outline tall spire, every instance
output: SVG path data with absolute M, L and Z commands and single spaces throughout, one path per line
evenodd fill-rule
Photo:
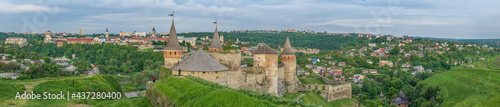
M 283 51 L 281 55 L 294 55 L 294 53 L 291 46 L 289 41 L 289 37 L 287 37 L 285 44 L 283 46 Z
M 209 49 L 212 48 L 219 49 L 223 49 L 222 44 L 221 46 L 219 35 L 217 29 L 217 25 L 216 26 L 214 33 L 213 40 L 212 38 L 211 45 L 210 44 Z M 214 24 L 218 24 L 217 23 L 217 21 L 215 21 Z
M 163 49 L 166 50 L 183 50 L 183 49 L 180 45 L 178 41 L 178 40 L 175 27 L 173 18 L 172 21 L 171 29 L 170 29 L 168 41 L 165 48 Z M 171 16 L 173 16 L 173 14 L 168 15 Z
M 106 28 L 106 32 L 108 32 L 108 28 Z
M 152 31 L 155 31 L 155 27 L 153 27 Z
M 382 92 L 382 90 L 379 96 L 379 99 L 385 99 L 385 97 Z

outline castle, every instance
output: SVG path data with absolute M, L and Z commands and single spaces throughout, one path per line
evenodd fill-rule
M 179 44 L 174 23 L 173 19 L 167 44 L 162 51 L 165 61 L 165 67 L 170 69 L 174 75 L 191 75 L 216 83 L 237 89 L 245 89 L 254 90 L 262 93 L 267 92 L 280 97 L 287 92 L 292 93 L 296 93 L 299 91 L 319 91 L 321 96 L 327 101 L 331 101 L 342 98 L 351 98 L 351 84 L 336 85 L 338 86 L 327 85 L 309 84 L 302 85 L 296 75 L 296 57 L 293 51 L 288 37 L 280 52 L 273 49 L 266 45 L 261 46 L 253 52 L 254 67 L 241 67 L 242 56 L 240 51 L 233 50 L 229 52 L 224 52 L 220 37 L 216 26 L 213 38 L 207 52 L 200 49 L 189 55 L 183 55 L 183 48 Z M 278 58 L 281 58 L 281 63 L 278 63 Z
M 172 21 L 168 42 L 163 51 L 165 60 L 165 67 L 170 68 L 174 74 L 180 73 L 182 75 L 191 75 L 223 85 L 238 89 L 249 89 L 258 91 L 271 93 L 274 95 L 281 96 L 286 92 L 297 93 L 297 88 L 300 82 L 296 76 L 296 59 L 288 38 L 283 51 L 280 57 L 283 63 L 278 63 L 279 52 L 265 45 L 254 51 L 254 67 L 246 67 L 244 68 L 240 67 L 242 58 L 240 52 L 236 51 L 232 51 L 228 53 L 223 53 L 223 47 L 221 44 L 221 40 L 217 30 L 217 26 L 216 26 L 213 38 L 207 52 L 202 50 L 198 50 L 185 58 L 185 59 L 181 61 L 183 57 L 182 48 L 179 44 L 177 38 L 174 22 Z

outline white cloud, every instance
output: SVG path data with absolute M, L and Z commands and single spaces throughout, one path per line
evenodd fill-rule
M 51 10 L 51 8 L 44 6 L 32 4 L 14 4 L 6 2 L 0 1 L 0 13 L 17 13 L 32 12 L 47 11 Z

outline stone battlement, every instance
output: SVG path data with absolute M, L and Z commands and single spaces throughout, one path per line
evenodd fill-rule
M 348 84 L 343 84 L 334 86 L 330 85 L 311 84 L 303 84 L 299 85 L 298 90 L 301 91 L 314 91 L 316 92 L 321 91 L 320 96 L 321 96 L 326 100 L 329 102 L 340 99 L 345 98 L 351 98 L 352 94 L 351 84 L 347 83 Z

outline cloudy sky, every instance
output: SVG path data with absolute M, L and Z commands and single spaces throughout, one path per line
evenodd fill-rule
M 479 39 L 500 38 L 500 10 L 499 1 L 488 0 L 0 0 L 0 32 L 42 32 L 49 30 L 56 32 L 66 32 L 75 33 L 80 29 L 84 29 L 88 33 L 103 33 L 107 27 L 111 33 L 126 32 L 150 32 L 154 26 L 158 32 L 168 32 L 172 19 L 167 15 L 175 11 L 175 22 L 178 32 L 212 32 L 214 28 L 213 21 L 218 19 L 220 31 L 244 30 L 269 30 L 273 29 L 280 30 L 290 29 L 303 30 L 326 31 L 336 33 L 363 33 L 419 36 L 449 38 L 468 38 Z

